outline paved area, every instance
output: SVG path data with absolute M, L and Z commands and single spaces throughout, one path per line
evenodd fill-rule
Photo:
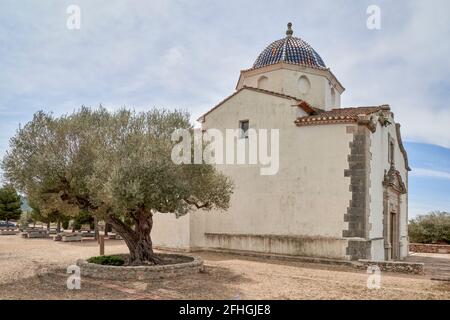
M 98 245 L 93 241 L 78 243 L 64 243 L 43 239 L 23 239 L 18 236 L 1 236 L 0 241 L 0 299 L 450 299 L 450 281 L 432 281 L 429 275 L 420 276 L 382 273 L 380 289 L 367 289 L 368 273 L 346 267 L 257 258 L 219 253 L 194 253 L 204 258 L 206 269 L 204 273 L 154 281 L 104 281 L 82 278 L 80 290 L 68 290 L 66 284 L 68 275 L 66 271 L 68 266 L 72 264 L 79 258 L 87 258 L 98 254 Z M 123 241 L 106 241 L 106 254 L 126 253 L 127 249 Z

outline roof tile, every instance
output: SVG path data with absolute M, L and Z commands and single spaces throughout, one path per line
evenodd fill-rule
M 342 108 L 338 108 L 327 111 L 323 111 L 316 109 L 317 114 L 297 118 L 295 122 L 298 126 L 304 125 L 319 124 L 356 122 L 359 116 L 366 116 L 382 110 L 390 110 L 389 106 L 385 105 L 379 106 L 355 107 Z

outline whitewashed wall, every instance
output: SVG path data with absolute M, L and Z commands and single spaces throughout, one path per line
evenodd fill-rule
M 190 214 L 177 218 L 176 218 L 175 214 L 169 213 L 158 213 L 153 216 L 154 223 L 151 235 L 153 244 L 160 247 L 186 250 L 190 248 Z
M 400 173 L 402 178 L 405 183 L 407 182 L 407 172 L 404 158 L 399 146 L 394 119 L 389 117 L 389 120 L 392 124 L 386 127 L 382 126 L 378 121 L 376 132 L 371 135 L 371 152 L 372 156 L 370 178 L 371 182 L 369 192 L 371 196 L 370 207 L 370 216 L 369 220 L 371 227 L 370 233 L 370 238 L 376 238 L 383 237 L 383 187 L 382 183 L 384 178 L 384 173 L 389 170 L 390 166 L 388 157 L 389 141 L 389 134 L 395 142 L 395 155 L 394 159 L 396 168 Z M 400 249 L 400 256 L 405 258 L 408 254 L 407 223 L 407 195 L 402 195 L 400 206 L 400 238 L 401 242 Z M 381 240 L 372 242 L 372 258 L 383 260 L 385 255 L 384 250 L 384 241 Z
M 292 66 L 289 68 L 281 68 L 277 65 L 267 67 L 243 73 L 237 87 L 239 89 L 245 86 L 258 88 L 260 78 L 267 78 L 262 89 L 266 89 L 272 91 L 292 96 L 306 101 L 315 107 L 327 110 L 340 107 L 341 96 L 343 89 L 336 85 L 332 85 L 333 81 L 329 80 L 335 78 L 327 71 L 320 71 L 306 67 Z M 309 83 L 309 89 L 299 85 L 299 78 L 306 77 Z M 334 86 L 335 97 L 333 102 L 331 96 L 331 90 Z
M 316 238 L 317 241 L 334 241 L 333 250 L 320 249 L 321 246 L 311 247 L 309 253 L 313 255 L 343 257 L 345 253 L 346 242 L 342 240 L 342 231 L 347 228 L 347 223 L 343 221 L 351 195 L 349 188 L 349 178 L 344 176 L 344 169 L 348 168 L 347 157 L 349 153 L 349 143 L 354 137 L 350 134 L 346 134 L 346 125 L 333 125 L 302 127 L 295 126 L 294 121 L 301 111 L 292 105 L 294 101 L 248 90 L 243 90 L 211 113 L 207 115 L 203 129 L 214 128 L 222 130 L 238 127 L 239 120 L 249 119 L 251 128 L 276 128 L 280 130 L 280 166 L 278 174 L 271 176 L 260 176 L 259 166 L 239 165 L 218 165 L 219 169 L 234 180 L 236 188 L 232 198 L 230 209 L 225 213 L 214 212 L 203 216 L 205 233 L 221 234 L 256 235 L 281 235 L 297 237 Z M 194 246 L 209 246 L 207 239 L 198 243 Z M 254 247 L 255 252 L 265 249 Z

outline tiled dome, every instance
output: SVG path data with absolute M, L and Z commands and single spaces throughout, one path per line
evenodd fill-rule
M 252 68 L 257 68 L 273 64 L 282 61 L 295 64 L 324 69 L 326 66 L 319 54 L 307 43 L 303 40 L 292 36 L 293 32 L 291 28 L 292 24 L 288 22 L 288 29 L 286 32 L 286 37 L 282 39 L 275 41 L 265 48 L 263 52 L 259 55 Z

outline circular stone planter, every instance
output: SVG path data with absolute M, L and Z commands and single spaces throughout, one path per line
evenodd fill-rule
M 160 254 L 157 256 L 168 257 L 181 258 L 187 262 L 181 262 L 181 263 L 150 266 L 113 266 L 90 263 L 85 260 L 77 260 L 76 264 L 80 267 L 81 275 L 83 276 L 102 279 L 123 280 L 145 280 L 166 278 L 180 275 L 197 273 L 204 270 L 203 261 L 200 257 L 194 257 L 182 255 L 168 254 Z

